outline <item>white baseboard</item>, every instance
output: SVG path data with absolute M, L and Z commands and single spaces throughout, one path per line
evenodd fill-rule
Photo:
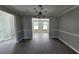
M 57 38 L 65 44 L 72 49 L 77 53 L 79 54 L 79 51 L 77 50 L 73 47 L 60 38 Z

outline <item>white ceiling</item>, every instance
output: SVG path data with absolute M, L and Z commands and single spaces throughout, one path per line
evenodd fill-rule
M 48 12 L 44 13 L 44 15 L 49 16 L 59 16 L 68 9 L 74 6 L 72 5 L 43 5 L 43 6 L 47 11 Z M 10 7 L 18 11 L 24 15 L 36 15 L 36 12 L 35 14 L 33 9 L 35 8 L 39 9 L 38 6 L 39 5 L 11 5 L 8 7 Z

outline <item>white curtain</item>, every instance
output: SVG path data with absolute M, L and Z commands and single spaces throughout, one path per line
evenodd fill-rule
M 15 24 L 14 24 L 14 15 L 11 15 L 11 14 L 5 13 L 3 11 L 0 11 L 1 13 L 0 13 L 0 41 L 3 41 L 3 40 L 8 40 L 8 39 L 11 39 L 13 37 L 13 35 L 15 35 Z M 3 13 L 2 12 L 3 12 Z

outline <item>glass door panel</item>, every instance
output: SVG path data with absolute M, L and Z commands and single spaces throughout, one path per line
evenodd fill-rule
M 43 30 L 47 30 L 48 28 L 48 22 L 43 22 Z
M 39 26 L 38 21 L 34 21 L 34 30 L 38 30 L 39 28 Z
M 41 19 L 37 18 L 39 19 L 33 19 L 32 21 L 32 25 L 33 29 L 32 27 L 34 33 L 35 32 L 48 32 L 48 27 L 49 29 L 48 25 L 49 27 L 48 23 L 49 25 L 49 19 Z

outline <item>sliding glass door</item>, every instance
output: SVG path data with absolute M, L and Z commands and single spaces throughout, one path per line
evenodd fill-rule
M 14 15 L 6 13 L 7 12 L 1 11 L 0 12 L 0 41 L 8 40 L 9 39 L 13 38 L 14 34 L 16 36 L 15 33 L 15 19 Z M 16 38 L 16 37 L 15 37 L 15 38 Z

